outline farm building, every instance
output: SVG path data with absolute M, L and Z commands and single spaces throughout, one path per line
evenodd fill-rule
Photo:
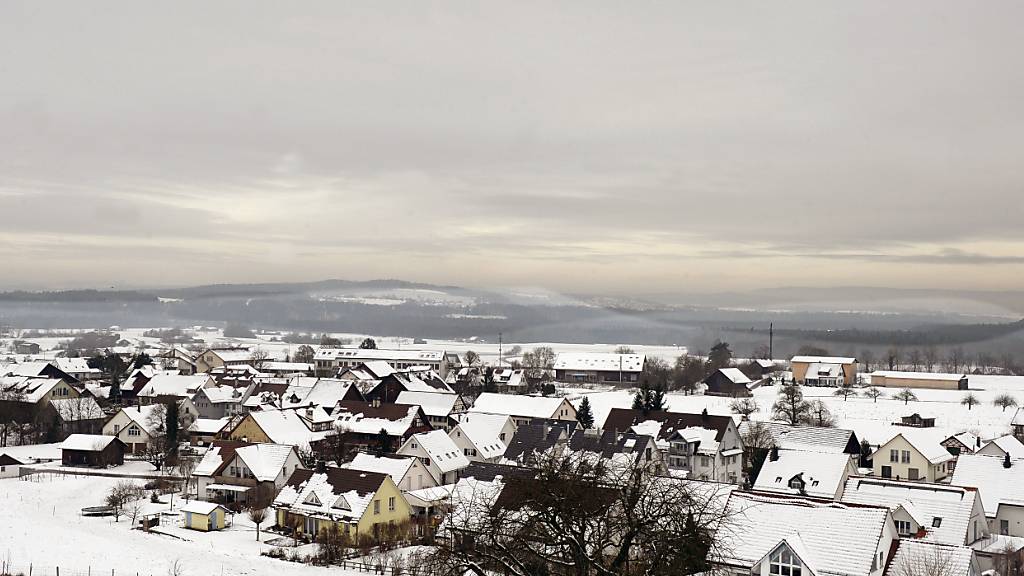
M 878 387 L 901 388 L 919 388 L 961 390 L 968 390 L 968 379 L 966 375 L 961 374 L 915 372 L 886 371 L 875 371 L 870 376 L 872 385 Z
M 123 442 L 112 436 L 83 434 L 73 434 L 61 443 L 62 461 L 63 466 L 78 466 L 101 467 L 123 464 L 126 446 Z

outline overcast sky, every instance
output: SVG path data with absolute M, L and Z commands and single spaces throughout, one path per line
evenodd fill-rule
M 380 277 L 485 287 L 538 286 L 575 292 L 636 293 L 728 290 L 789 285 L 859 285 L 1004 289 L 1024 286 L 1024 2 L 985 2 L 525 2 L 32 2 L 0 3 L 0 285 L 7 287 L 95 287 Z

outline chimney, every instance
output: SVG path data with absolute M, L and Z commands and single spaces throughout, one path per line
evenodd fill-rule
M 314 411 L 312 405 L 308 407 L 307 407 L 305 412 L 306 414 L 307 419 L 308 419 L 312 420 Z
M 1003 466 L 1004 468 L 1008 469 L 1012 467 L 1011 458 L 1009 452 L 1007 452 L 1004 457 Z
M 977 436 L 976 439 L 976 448 L 980 449 L 981 447 L 981 440 L 980 436 Z
M 777 461 L 779 457 L 778 447 L 777 446 L 773 446 L 770 451 L 770 453 L 769 457 L 770 461 Z

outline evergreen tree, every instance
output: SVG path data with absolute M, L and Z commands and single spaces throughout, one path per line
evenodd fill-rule
M 390 446 L 391 440 L 390 436 L 385 428 L 382 428 L 378 433 L 378 449 L 379 455 L 383 455 L 391 452 Z
M 178 401 L 172 400 L 166 403 L 166 424 L 167 454 L 172 457 L 177 453 L 179 439 L 180 419 Z
M 145 352 L 140 352 L 135 358 L 133 364 L 133 369 L 137 369 L 142 367 L 146 365 L 152 365 L 153 361 L 151 357 Z
M 373 338 L 365 338 L 360 344 L 359 348 L 364 349 L 377 349 L 377 344 Z
M 589 399 L 585 395 L 577 411 L 577 420 L 580 426 L 586 429 L 592 428 L 594 424 L 594 417 Z
M 122 393 L 121 394 L 120 378 L 116 375 L 111 377 L 111 384 L 110 389 L 108 394 L 108 398 L 111 402 L 116 403 L 120 401 Z

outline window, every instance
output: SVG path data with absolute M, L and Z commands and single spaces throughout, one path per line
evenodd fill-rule
M 499 434 L 499 438 L 501 441 L 505 441 L 506 437 L 506 434 L 503 432 Z
M 802 576 L 802 566 L 796 556 L 787 548 L 782 547 L 772 553 L 769 559 L 769 574 L 776 576 Z
M 396 505 L 396 501 L 395 497 L 389 497 L 388 502 L 388 510 L 391 511 L 395 511 Z
M 803 481 L 798 477 L 793 477 L 789 483 L 789 487 L 793 489 L 802 490 L 804 486 Z
M 895 524 L 897 531 L 900 535 L 909 535 L 911 532 L 911 523 L 908 521 L 899 520 L 895 520 Z
M 932 527 L 934 528 L 938 528 L 941 526 L 942 518 L 940 517 L 934 517 L 932 523 Z
M 890 462 L 898 462 L 899 460 L 899 451 L 895 449 L 891 449 L 890 452 Z
M 374 512 L 372 512 L 376 515 L 380 515 L 380 500 L 374 500 Z
M 910 451 L 906 450 L 902 450 L 902 455 L 901 462 L 904 463 L 910 463 Z
M 115 436 L 120 431 L 121 427 L 119 424 L 115 424 L 114 427 Z
M 1008 520 L 1000 520 L 1000 535 L 1009 535 L 1009 524 Z

